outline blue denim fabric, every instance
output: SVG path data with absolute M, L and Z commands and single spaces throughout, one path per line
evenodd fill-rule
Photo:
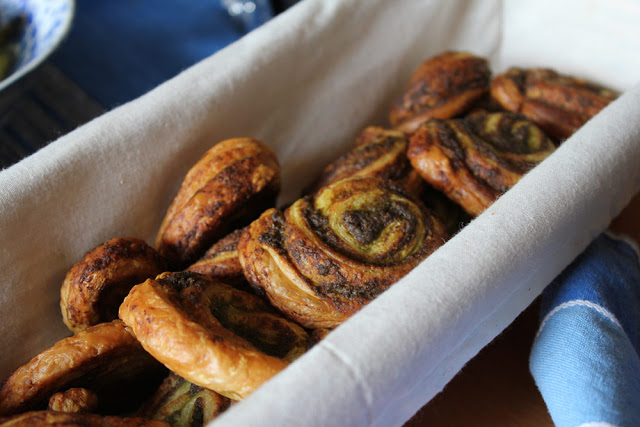
M 541 310 L 542 322 L 530 355 L 530 369 L 555 424 L 559 426 L 578 426 L 589 423 L 607 423 L 617 426 L 640 426 L 640 266 L 636 249 L 626 241 L 605 234 L 596 239 L 543 293 Z

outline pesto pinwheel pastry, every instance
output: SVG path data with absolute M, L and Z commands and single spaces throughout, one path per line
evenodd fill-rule
M 164 256 L 168 259 L 172 270 L 179 270 L 185 268 L 200 258 L 213 243 L 230 232 L 246 225 L 268 207 L 272 207 L 280 188 L 280 168 L 275 153 L 263 142 L 250 138 L 236 138 L 220 142 L 206 152 L 200 160 L 188 171 L 176 196 L 168 209 L 158 232 L 155 247 Z
M 32 411 L 10 417 L 0 418 L 0 427 L 50 426 L 84 427 L 88 426 L 95 427 L 170 427 L 170 424 L 157 420 L 152 420 L 139 417 L 129 417 L 107 416 L 89 413 L 70 413 L 41 410 L 42 411 Z
M 390 124 L 397 129 L 409 133 L 413 132 L 421 123 L 431 118 L 449 119 L 458 116 L 470 110 L 475 103 L 489 93 L 491 73 L 487 60 L 466 52 L 446 52 L 425 61 L 416 68 L 410 79 L 402 96 L 395 101 L 390 110 L 389 117 Z
M 559 142 L 567 138 L 609 103 L 615 99 L 618 95 L 615 91 L 579 78 L 561 74 L 553 70 L 540 68 L 523 69 L 514 67 L 494 77 L 491 83 L 491 95 L 508 111 L 521 113 L 539 126 L 551 137 Z
M 88 389 L 96 393 L 101 409 L 109 413 L 138 406 L 141 402 L 140 397 L 153 385 L 157 386 L 165 371 L 163 367 L 147 353 L 119 319 L 113 321 L 92 326 L 77 334 L 63 339 L 14 371 L 6 380 L 0 389 L 0 417 L 33 410 L 45 409 L 51 396 L 59 392 L 78 387 Z
M 198 261 L 188 267 L 186 270 L 206 275 L 242 290 L 249 290 L 238 255 L 237 246 L 241 235 L 244 229 L 238 229 L 224 237 L 212 245 Z
M 173 427 L 193 427 L 206 425 L 230 406 L 231 400 L 211 390 L 196 385 L 171 372 L 147 403 L 138 411 L 138 415 L 144 418 L 160 420 L 168 423 Z
M 114 238 L 86 253 L 68 272 L 61 287 L 60 306 L 64 323 L 74 333 L 80 332 L 90 326 L 117 319 L 119 305 L 133 286 L 166 270 L 166 262 L 152 247 L 142 240 L 135 238 Z
M 192 271 L 163 274 L 134 287 L 120 308 L 120 317 L 129 326 L 144 348 L 171 371 L 191 382 L 235 400 L 244 398 L 307 350 L 310 345 L 309 336 L 303 328 L 281 316 L 277 311 L 256 295 L 241 291 L 223 283 Z
M 325 167 L 321 174 L 308 191 L 312 193 L 334 182 L 353 176 L 370 176 L 394 180 L 414 194 L 420 194 L 424 186 L 424 182 L 411 165 L 406 156 L 408 145 L 408 138 L 404 133 L 396 130 L 390 130 L 375 126 L 370 126 L 363 130 L 356 139 L 355 146 L 350 150 Z
M 408 156 L 414 167 L 426 181 L 462 207 L 470 216 L 477 216 L 500 196 L 519 181 L 524 174 L 552 153 L 556 149 L 553 143 L 538 127 L 523 116 L 512 113 L 475 113 L 463 119 L 442 120 L 432 119 L 421 126 L 411 137 Z
M 250 225 L 241 238 L 238 249 L 245 275 L 251 284 L 266 294 L 273 305 L 290 318 L 309 328 L 333 328 L 345 320 L 405 275 L 444 242 L 447 236 L 440 221 L 431 214 L 420 201 L 392 181 L 373 177 L 354 177 L 335 182 L 312 195 L 299 199 L 284 211 L 270 209 Z

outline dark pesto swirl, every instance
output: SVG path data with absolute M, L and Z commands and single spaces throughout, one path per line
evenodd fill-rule
M 580 127 L 609 103 L 615 99 L 618 95 L 615 91 L 580 78 L 562 74 L 550 69 L 538 68 L 524 69 L 514 67 L 494 77 L 491 83 L 491 95 L 508 111 L 521 113 L 539 126 L 550 136 L 554 138 L 559 142 L 569 137 Z
M 521 115 L 512 113 L 488 113 L 478 112 L 463 119 L 445 120 L 432 119 L 421 126 L 411 138 L 408 156 L 412 164 L 425 180 L 461 206 L 472 216 L 478 215 L 506 191 L 518 182 L 524 174 L 553 152 L 555 147 L 552 141 L 534 124 Z
M 272 303 L 291 318 L 309 328 L 330 328 L 338 325 L 405 275 L 444 242 L 447 237 L 441 222 L 416 199 L 393 181 L 370 177 L 355 177 L 336 182 L 322 189 L 314 195 L 300 199 L 283 212 L 273 209 L 266 212 L 248 228 L 241 238 L 238 249 L 245 275 L 252 285 L 265 292 Z

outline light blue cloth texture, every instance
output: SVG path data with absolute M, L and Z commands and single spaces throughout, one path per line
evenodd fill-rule
M 640 426 L 640 269 L 638 253 L 633 242 L 609 234 L 602 234 L 545 290 L 542 297 L 541 324 L 530 355 L 530 370 L 545 401 L 552 419 L 557 426 Z

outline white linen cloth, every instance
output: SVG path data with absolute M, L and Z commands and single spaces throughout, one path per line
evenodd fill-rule
M 632 88 L 638 79 L 640 36 L 640 6 L 634 1 L 465 1 L 305 0 L 233 45 L 193 67 L 144 96 L 89 123 L 0 174 L 0 336 L 4 337 L 0 378 L 67 334 L 59 313 L 59 287 L 67 269 L 89 249 L 115 236 L 135 236 L 153 242 L 157 228 L 187 169 L 213 144 L 228 137 L 251 136 L 264 140 L 275 149 L 283 167 L 282 202 L 292 201 L 323 165 L 352 143 L 353 137 L 368 124 L 384 124 L 389 106 L 419 62 L 446 49 L 467 50 L 490 59 L 495 73 L 509 66 L 548 66 L 601 82 L 627 93 L 601 113 L 477 219 L 402 280 L 295 363 L 217 421 L 221 425 L 400 425 L 437 393 L 472 356 L 504 329 L 628 202 L 640 185 L 640 88 Z

